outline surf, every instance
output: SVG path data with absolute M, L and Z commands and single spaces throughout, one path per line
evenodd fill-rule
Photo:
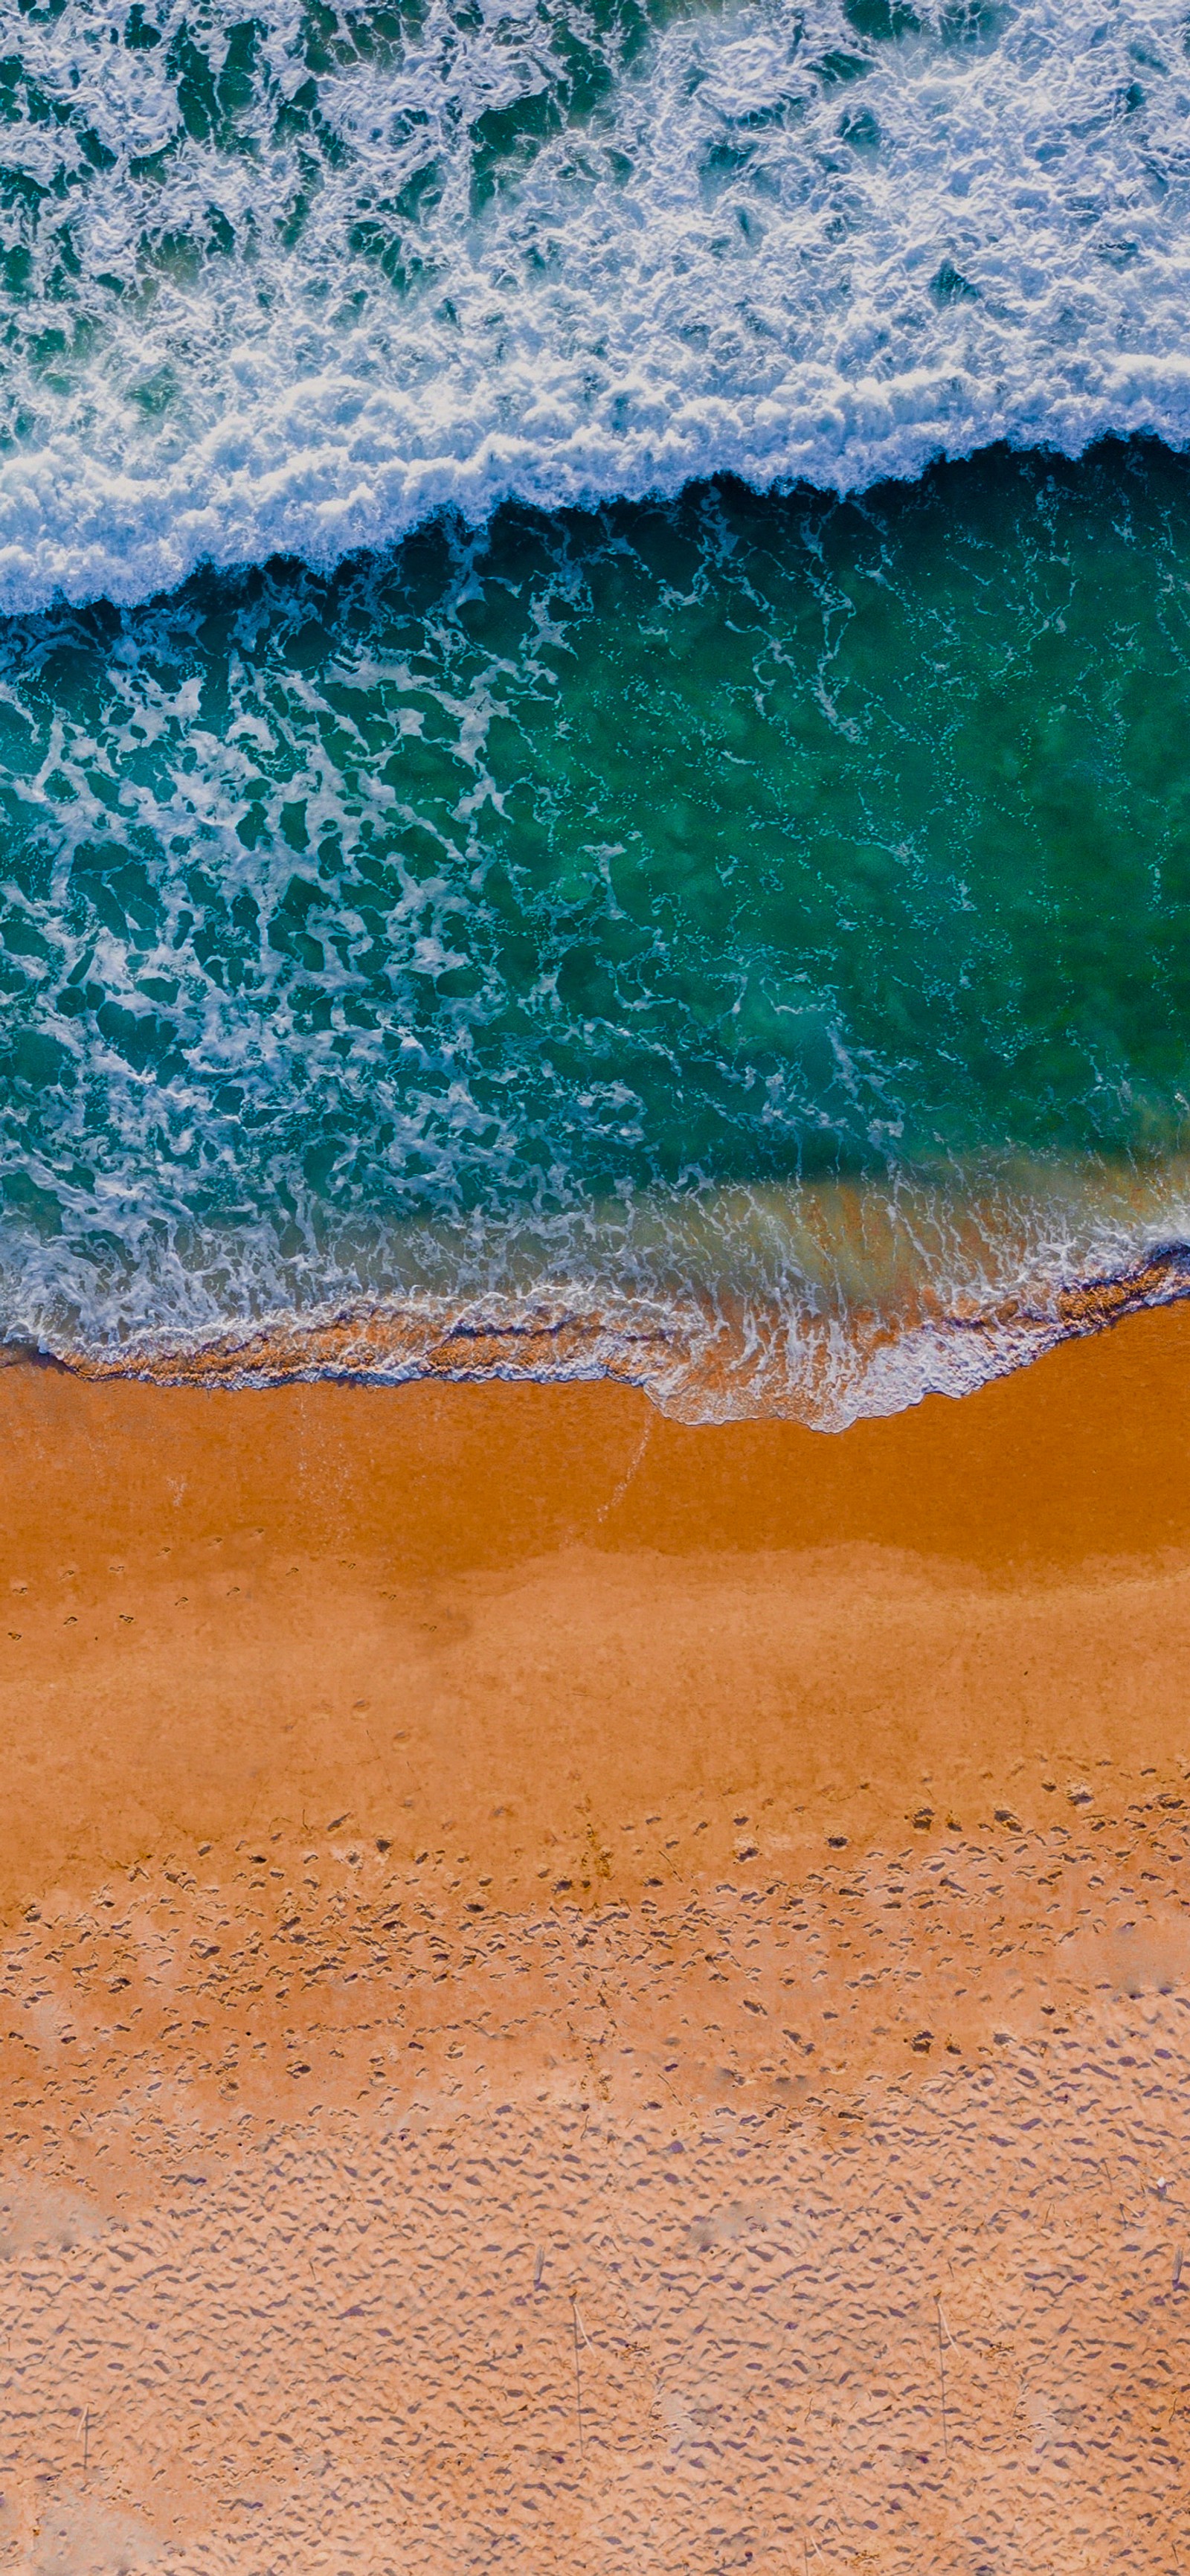
M 674 494 L 723 473 L 753 485 L 857 492 L 1001 441 L 1077 454 L 1106 434 L 1151 434 L 1180 447 L 1190 427 L 1186 234 L 1190 81 L 1179 0 L 1145 0 L 1105 15 L 1098 0 L 813 0 L 732 7 L 443 0 L 401 11 L 308 11 L 292 0 L 244 16 L 241 0 L 74 0 L 11 16 L 0 86 L 0 331 L 0 610 L 20 614 L 58 599 L 133 602 L 177 587 L 202 563 L 229 568 L 291 554 L 325 570 L 359 549 L 386 549 L 439 510 L 479 526 L 509 500 L 552 510 Z
M 785 1410 L 830 1429 L 941 1387 L 955 1394 L 1120 1311 L 1183 1294 L 1190 1229 L 1186 827 L 1190 570 L 1186 461 L 1135 442 L 1071 463 L 1003 451 L 847 502 L 718 483 L 593 514 L 504 511 L 480 533 L 443 520 L 325 577 L 297 563 L 195 577 L 161 603 L 43 610 L 0 631 L 0 803 L 6 870 L 0 914 L 0 1313 L 9 1343 L 80 1367 L 251 1381 L 289 1374 L 620 1374 L 690 1418 Z

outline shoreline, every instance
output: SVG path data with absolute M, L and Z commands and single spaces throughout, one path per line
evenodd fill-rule
M 833 1438 L 781 1421 L 691 1428 L 661 1417 L 639 1393 L 604 1385 L 355 1387 L 329 1383 L 233 1395 L 100 1383 L 16 1365 L 0 1373 L 0 1504 L 8 1617 L 0 1637 L 4 1811 L 21 1822 L 0 1840 L 0 1901 L 15 1902 L 38 1878 L 132 1856 L 144 1838 L 208 1839 L 350 1806 L 399 1848 L 424 1840 L 436 1813 L 466 1812 L 511 1893 L 544 1836 L 570 1833 L 583 1798 L 607 1807 L 700 1795 L 713 1779 L 771 1780 L 783 1832 L 803 1831 L 825 1797 L 870 1836 L 934 1782 L 938 1804 L 976 1801 L 980 1777 L 1038 1802 L 1046 1766 L 1123 1760 L 1143 1706 L 1148 1762 L 1176 1769 L 1187 1747 L 1178 1677 L 1190 1637 L 1190 1496 L 1182 1468 L 1190 1372 L 1190 1307 L 1142 1314 L 957 1402 L 940 1397 Z M 686 1728 L 676 1676 L 698 1672 L 700 1724 Z M 520 1864 L 490 1808 L 512 1803 L 521 1819 Z
M 885 1420 L 939 1396 L 958 1400 L 1034 1364 L 1065 1344 L 1190 1300 L 1190 1247 L 1175 1234 L 1118 1267 L 1069 1281 L 959 1289 L 948 1306 L 924 1273 L 913 1288 L 902 1276 L 902 1311 L 882 1308 L 904 1249 L 895 1247 L 887 1205 L 864 1211 L 855 1191 L 842 1187 L 822 1191 L 817 1216 L 833 1267 L 847 1273 L 849 1232 L 865 1231 L 868 1263 L 874 1262 L 872 1235 L 884 1226 L 887 1237 L 868 1282 L 870 1309 L 859 1303 L 842 1332 L 838 1313 L 810 1312 L 783 1337 L 777 1310 L 714 1291 L 695 1274 L 684 1297 L 639 1287 L 600 1303 L 578 1285 L 455 1299 L 435 1291 L 264 1317 L 172 1339 L 165 1332 L 74 1351 L 26 1338 L 0 1343 L 0 1366 L 49 1370 L 91 1385 L 125 1384 L 255 1395 L 314 1384 L 388 1391 L 417 1386 L 620 1387 L 643 1394 L 665 1419 L 699 1430 L 751 1423 L 796 1423 L 826 1436 L 844 1434 L 863 1422 Z M 813 1225 L 803 1228 L 803 1253 L 809 1251 Z

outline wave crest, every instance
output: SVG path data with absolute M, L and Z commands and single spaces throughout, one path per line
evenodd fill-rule
M 0 314 L 7 346 L 0 445 L 0 610 L 105 596 L 125 603 L 177 585 L 202 559 L 229 566 L 297 553 L 324 567 L 450 506 L 477 523 L 508 497 L 548 507 L 654 494 L 727 470 L 758 486 L 795 481 L 849 491 L 1000 440 L 1078 451 L 1106 432 L 1190 436 L 1186 229 L 1190 167 L 1181 0 L 1142 0 L 1104 20 L 1096 0 L 1024 0 L 1016 7 L 841 0 L 689 10 L 631 0 L 434 0 L 425 9 L 317 12 L 280 0 L 249 21 L 234 0 L 71 0 L 14 18 L 0 101 Z

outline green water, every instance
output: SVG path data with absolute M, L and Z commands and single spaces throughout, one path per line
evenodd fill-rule
M 595 517 L 503 513 L 481 538 L 444 523 L 326 580 L 294 564 L 195 580 L 163 604 L 44 613 L 0 629 L 0 789 L 4 850 L 0 1268 L 11 1331 L 90 1350 L 355 1300 L 565 1293 L 581 1269 L 587 1310 L 638 1287 L 679 1299 L 691 1224 L 725 1192 L 777 1202 L 849 1177 L 886 1206 L 923 1183 L 973 1205 L 1003 1171 L 1028 1159 L 1032 1238 L 1046 1233 L 1046 1163 L 1060 1173 L 1050 1271 L 1119 1268 L 1152 1238 L 1076 1239 L 1068 1203 L 1078 1175 L 1175 1169 L 1190 1090 L 1190 469 L 1158 446 L 1105 447 L 1077 466 L 998 452 L 849 504 L 707 486 L 666 507 L 616 506 Z M 790 1329 L 825 1300 L 844 1327 L 858 1291 L 803 1276 L 793 1235 L 765 1276 Z M 724 1232 L 719 1287 L 730 1300 L 736 1251 Z

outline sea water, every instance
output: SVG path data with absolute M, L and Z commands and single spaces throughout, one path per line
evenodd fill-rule
M 0 1331 L 79 1365 L 258 1381 L 294 1373 L 620 1375 L 690 1419 L 779 1410 L 828 1427 L 981 1379 L 1119 1311 L 1190 1287 L 1190 101 L 1183 12 L 1161 5 L 673 6 L 161 7 L 68 4 L 8 13 L 0 68 Z

